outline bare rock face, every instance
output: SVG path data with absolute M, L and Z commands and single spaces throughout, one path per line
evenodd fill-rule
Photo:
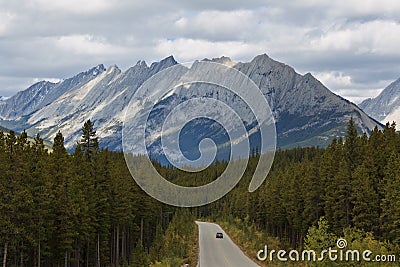
M 363 101 L 359 106 L 370 116 L 374 118 L 383 124 L 395 122 L 400 123 L 400 78 L 399 78 L 384 89 L 377 97 L 372 99 L 370 98 Z

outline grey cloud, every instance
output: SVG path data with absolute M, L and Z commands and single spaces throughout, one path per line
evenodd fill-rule
M 359 53 L 357 45 L 365 40 L 367 32 L 358 31 L 358 40 L 353 40 L 354 36 L 347 37 L 348 47 L 341 49 L 333 49 L 337 33 L 348 31 L 353 32 L 361 25 L 375 21 L 391 22 L 399 24 L 398 14 L 400 7 L 397 1 L 382 0 L 380 5 L 374 3 L 366 7 L 363 1 L 349 1 L 339 0 L 331 3 L 301 0 L 297 1 L 255 1 L 223 0 L 187 1 L 183 0 L 169 1 L 154 0 L 140 1 L 120 0 L 122 1 L 104 0 L 98 1 L 102 6 L 91 8 L 89 4 L 97 2 L 88 0 L 82 8 L 77 0 L 52 2 L 48 0 L 20 1 L 8 1 L 0 0 L 0 16 L 7 17 L 7 23 L 0 17 L 0 77 L 0 95 L 10 95 L 17 90 L 21 90 L 36 78 L 45 77 L 66 78 L 100 63 L 107 65 L 117 64 L 124 70 L 142 59 L 150 63 L 172 54 L 179 60 L 194 60 L 196 55 L 210 57 L 226 55 L 238 61 L 250 60 L 259 53 L 265 53 L 278 60 L 292 66 L 301 73 L 339 71 L 351 77 L 352 84 L 342 88 L 338 82 L 332 90 L 352 99 L 358 99 L 357 92 L 363 97 L 376 91 L 383 83 L 400 77 L 400 51 L 391 48 L 390 43 L 398 40 L 390 37 L 369 43 L 365 53 Z M 400 35 L 393 26 L 386 31 L 393 32 L 393 36 Z M 322 45 L 317 44 L 326 36 L 331 38 Z M 82 39 L 78 36 L 88 36 L 88 40 Z M 317 43 L 313 48 L 312 42 Z M 341 44 L 339 39 L 336 44 Z

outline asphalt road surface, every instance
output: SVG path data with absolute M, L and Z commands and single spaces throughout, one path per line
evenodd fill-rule
M 226 234 L 219 225 L 211 223 L 201 222 L 197 222 L 199 229 L 199 260 L 198 267 L 254 267 L 259 266 L 247 257 L 234 243 Z M 223 239 L 217 239 L 216 235 L 217 231 L 223 233 Z

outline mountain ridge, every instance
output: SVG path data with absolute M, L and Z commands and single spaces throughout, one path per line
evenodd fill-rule
M 135 92 L 148 78 L 161 71 L 178 63 L 172 55 L 162 60 L 149 65 L 144 61 L 139 61 L 133 66 L 122 72 L 115 64 L 106 68 L 101 64 L 58 83 L 40 82 L 6 100 L 0 101 L 0 124 L 6 127 L 21 130 L 26 129 L 29 135 L 34 135 L 39 132 L 45 139 L 52 140 L 57 131 L 61 130 L 66 138 L 66 147 L 72 148 L 80 136 L 80 130 L 85 120 L 90 119 L 95 122 L 97 132 L 102 141 L 101 145 L 110 149 L 121 150 L 121 132 L 125 109 Z M 347 124 L 350 117 L 354 117 L 356 125 L 361 132 L 370 132 L 375 126 L 382 127 L 379 123 L 366 115 L 363 111 L 354 104 L 333 93 L 319 81 L 309 73 L 302 75 L 298 73 L 290 66 L 272 59 L 266 53 L 255 57 L 249 62 L 234 62 L 228 57 L 223 57 L 203 60 L 225 64 L 238 70 L 249 76 L 260 89 L 267 100 L 275 117 L 279 147 L 287 148 L 299 145 L 305 146 L 314 145 L 326 146 L 332 138 L 344 135 L 343 129 Z M 223 95 L 228 105 L 236 105 L 239 103 L 229 99 L 228 94 L 221 92 L 220 99 Z M 169 97 L 178 99 L 183 96 L 174 95 Z M 186 92 L 186 97 L 190 96 L 193 92 Z

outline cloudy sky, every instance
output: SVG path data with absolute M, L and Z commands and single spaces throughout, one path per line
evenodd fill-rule
M 400 77 L 400 0 L 341 0 L 329 1 L 315 0 L 281 1 L 258 0 L 248 1 L 226 0 L 178 1 L 152 0 L 59 0 L 22 0 L 16 1 L 0 0 L 0 95 L 10 96 L 39 80 L 55 80 L 69 77 L 103 62 L 106 66 L 117 64 L 123 71 L 142 59 L 150 63 L 172 54 L 180 63 L 197 59 L 228 56 L 237 61 L 248 61 L 259 54 L 264 53 L 295 68 L 301 75 L 310 72 L 333 91 L 357 103 L 367 97 L 374 97 L 391 82 Z

